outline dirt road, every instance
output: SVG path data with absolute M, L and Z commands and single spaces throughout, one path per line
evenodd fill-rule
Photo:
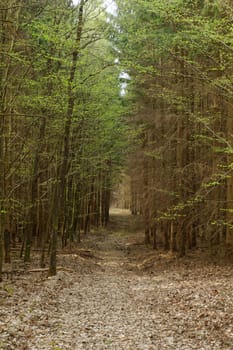
M 2 290 L 6 294 L 0 310 L 0 349 L 31 350 L 148 350 L 162 349 L 191 350 L 228 350 L 233 349 L 233 297 L 232 292 L 233 276 L 231 267 L 203 266 L 188 264 L 178 264 L 161 253 L 158 263 L 147 269 L 147 262 L 152 261 L 151 248 L 143 246 L 143 235 L 138 220 L 130 216 L 127 212 L 114 210 L 112 216 L 108 234 L 97 234 L 83 243 L 83 248 L 93 251 L 93 258 L 77 260 L 75 253 L 69 267 L 71 268 L 80 263 L 79 273 L 62 271 L 54 278 L 41 280 L 38 276 L 33 285 L 29 285 L 27 280 L 18 281 L 16 285 L 7 284 Z M 159 262 L 168 259 L 161 266 Z

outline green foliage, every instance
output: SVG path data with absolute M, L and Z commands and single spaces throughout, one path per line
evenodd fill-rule
M 118 54 L 110 40 L 110 25 L 107 21 L 107 15 L 103 9 L 103 1 L 89 0 L 81 11 L 80 4 L 74 6 L 71 1 L 36 1 L 32 3 L 27 2 L 20 6 L 3 12 L 9 17 L 5 24 L 0 18 L 1 45 L 0 82 L 1 121 L 0 126 L 0 191 L 3 208 L 1 212 L 3 227 L 7 224 L 12 232 L 16 232 L 19 239 L 27 242 L 25 246 L 30 248 L 34 238 L 43 245 L 47 244 L 52 231 L 60 229 L 60 237 L 66 241 L 77 241 L 80 230 L 90 229 L 90 225 L 104 224 L 103 216 L 107 214 L 110 198 L 109 194 L 120 173 L 131 142 L 134 136 L 127 124 L 127 117 L 129 110 L 126 106 L 127 97 L 120 97 L 120 79 L 121 67 L 117 63 Z M 6 36 L 4 30 L 11 34 Z M 80 13 L 84 17 L 80 21 Z
M 144 212 L 146 225 L 165 224 L 166 230 L 172 222 L 185 242 L 185 235 L 191 237 L 193 226 L 196 234 L 202 230 L 207 232 L 210 222 L 217 222 L 217 235 L 223 239 L 227 229 L 232 221 L 232 140 L 232 60 L 233 56 L 232 25 L 232 3 L 228 1 L 192 0 L 188 1 L 180 0 L 165 1 L 157 0 L 130 0 L 128 1 L 117 1 L 119 14 L 115 21 L 116 32 L 114 38 L 115 44 L 119 49 L 119 58 L 124 70 L 128 72 L 132 79 L 128 88 L 134 105 L 132 124 L 136 129 L 140 127 L 138 148 L 134 152 L 130 163 L 133 168 L 131 176 L 136 188 L 133 194 L 140 211 Z

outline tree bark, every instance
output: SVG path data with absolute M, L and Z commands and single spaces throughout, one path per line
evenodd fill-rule
M 63 148 L 62 161 L 59 178 L 60 183 L 59 188 L 60 188 L 59 195 L 59 202 L 58 204 L 60 208 L 58 209 L 60 222 L 59 226 L 62 227 L 64 219 L 65 211 L 65 197 L 67 182 L 67 177 L 69 160 L 70 146 L 70 141 L 72 121 L 73 112 L 75 100 L 75 96 L 73 90 L 75 79 L 75 75 L 77 67 L 77 64 L 80 52 L 80 44 L 82 35 L 83 27 L 83 16 L 84 6 L 87 0 L 81 0 L 79 7 L 78 20 L 76 36 L 75 48 L 72 55 L 72 62 L 71 66 L 69 79 L 68 84 L 67 97 L 68 95 L 68 103 L 66 117 L 64 137 Z

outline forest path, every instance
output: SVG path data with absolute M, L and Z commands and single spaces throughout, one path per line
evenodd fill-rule
M 0 310 L 0 349 L 7 350 L 161 350 L 169 349 L 184 350 L 232 350 L 233 338 L 233 300 L 232 295 L 233 275 L 231 266 L 199 266 L 192 260 L 190 265 L 187 260 L 181 263 L 167 254 L 153 252 L 150 248 L 143 245 L 143 232 L 140 225 L 140 218 L 130 216 L 126 211 L 112 210 L 108 232 L 96 233 L 84 240 L 82 249 L 93 252 L 93 256 L 87 259 L 79 259 L 76 254 L 59 258 L 66 264 L 67 270 L 59 272 L 56 277 L 42 280 L 38 277 L 32 281 L 27 279 L 16 281 L 16 284 L 6 284 L 2 291 L 6 294 Z M 147 262 L 156 258 L 153 268 Z M 68 272 L 76 267 L 78 272 Z
M 97 236 L 94 241 L 95 246 L 94 249 L 96 254 L 100 259 L 100 266 L 102 266 L 109 271 L 123 272 L 137 269 L 137 265 L 143 255 L 151 252 L 151 248 L 145 246 L 144 243 L 143 224 L 140 216 L 132 216 L 129 210 L 115 208 L 110 210 L 110 222 L 108 226 L 107 233 L 102 236 Z M 93 236 L 90 243 L 93 244 Z

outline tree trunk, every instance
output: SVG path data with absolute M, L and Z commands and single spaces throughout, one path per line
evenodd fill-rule
M 6 229 L 4 231 L 4 243 L 5 259 L 5 263 L 10 263 L 11 261 L 10 249 L 11 243 L 11 236 L 10 232 Z
M 3 244 L 2 225 L 0 225 L 0 282 L 2 282 L 2 274 L 3 258 Z
M 67 94 L 68 98 L 68 102 L 65 127 L 63 149 L 62 160 L 59 177 L 60 182 L 59 187 L 58 205 L 59 207 L 58 211 L 59 215 L 59 227 L 62 228 L 65 218 L 65 204 L 66 200 L 65 196 L 67 184 L 67 177 L 69 160 L 70 148 L 70 141 L 72 121 L 73 112 L 75 100 L 75 96 L 73 92 L 73 88 L 75 80 L 75 75 L 77 67 L 77 64 L 80 52 L 80 45 L 83 28 L 83 16 L 84 6 L 87 0 L 81 0 L 79 7 L 78 21 L 77 26 L 75 47 L 72 56 L 72 61 L 69 78 Z
M 226 243 L 232 245 L 233 247 L 233 177 L 232 170 L 228 175 L 226 180 L 227 184 L 226 197 L 227 208 L 226 218 L 227 222 L 226 233 Z M 228 111 L 227 116 L 227 138 L 228 142 L 232 147 L 233 143 L 233 116 L 231 110 L 228 109 L 233 108 L 225 106 Z M 227 163 L 228 165 L 232 165 L 233 161 L 233 157 L 231 153 L 227 155 Z
M 45 116 L 44 118 L 43 116 L 41 123 L 39 132 L 39 136 L 37 142 L 37 147 L 34 158 L 33 171 L 31 183 L 31 193 L 30 197 L 31 202 L 31 206 L 29 214 L 30 219 L 29 226 L 26 233 L 26 243 L 25 250 L 24 259 L 25 263 L 30 261 L 30 256 L 32 237 L 35 237 L 37 232 L 37 218 L 38 196 L 38 187 L 39 167 L 39 163 L 43 146 L 44 145 L 43 141 L 45 136 L 46 120 Z
M 51 249 L 50 258 L 49 271 L 48 275 L 51 276 L 55 276 L 57 271 L 57 237 L 57 233 L 55 230 L 52 234 L 51 241 Z

